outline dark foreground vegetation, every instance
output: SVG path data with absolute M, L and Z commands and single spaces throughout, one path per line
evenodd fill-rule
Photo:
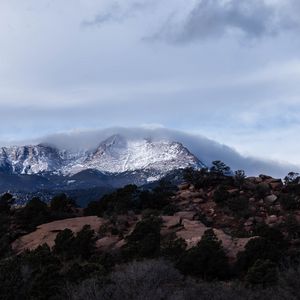
M 163 181 L 152 190 L 144 190 L 132 185 L 127 186 L 103 197 L 100 201 L 91 202 L 84 211 L 76 207 L 74 201 L 65 195 L 57 195 L 48 205 L 34 197 L 25 207 L 14 207 L 12 194 L 4 194 L 0 200 L 0 299 L 6 300 L 15 299 L 69 299 L 73 300 L 124 299 L 266 299 L 300 299 L 300 222 L 300 187 L 298 174 L 290 173 L 285 179 L 284 183 L 266 176 L 255 178 L 247 178 L 242 170 L 232 174 L 229 168 L 221 162 L 214 162 L 211 170 L 196 171 L 189 169 L 185 171 L 185 184 L 178 188 L 167 182 Z M 97 215 L 106 221 L 96 232 L 87 224 L 78 233 L 66 228 L 57 233 L 53 247 L 43 244 L 30 251 L 17 252 L 12 249 L 12 242 L 33 231 L 42 223 L 82 216 Z M 165 229 L 164 221 L 166 216 L 173 216 L 181 212 L 193 212 L 192 220 L 206 225 L 207 229 L 196 244 L 191 246 L 176 234 L 181 224 Z M 228 256 L 228 252 L 216 233 L 216 229 L 234 238 L 247 238 L 247 245 L 233 258 Z M 97 242 L 104 237 L 118 237 L 122 242 L 108 251 L 101 250 Z M 134 225 L 129 224 L 135 218 Z

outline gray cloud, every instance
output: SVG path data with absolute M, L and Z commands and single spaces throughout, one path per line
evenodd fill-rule
M 235 34 L 250 39 L 276 35 L 286 30 L 298 30 L 300 26 L 296 13 L 299 9 L 299 4 L 293 0 L 288 0 L 283 4 L 279 2 L 268 2 L 265 0 L 231 0 L 227 1 L 221 0 L 199 0 L 183 21 L 179 22 L 171 18 L 153 38 L 156 39 L 166 39 L 171 42 L 176 43 L 182 43 L 210 38 L 219 37 L 229 34 Z
M 234 170 L 240 169 L 244 169 L 248 175 L 268 174 L 277 177 L 282 177 L 292 170 L 299 171 L 300 167 L 296 165 L 280 163 L 270 160 L 264 160 L 253 157 L 249 157 L 243 156 L 231 147 L 224 145 L 203 136 L 190 134 L 180 131 L 163 128 L 130 128 L 116 127 L 101 130 L 87 131 L 81 131 L 51 135 L 37 140 L 36 142 L 50 143 L 60 148 L 69 149 L 79 149 L 83 147 L 91 149 L 96 147 L 100 142 L 114 134 L 120 134 L 128 138 L 150 138 L 154 140 L 166 139 L 180 142 L 190 150 L 195 155 L 206 164 L 208 165 L 215 160 L 222 160 Z
M 97 14 L 90 20 L 84 20 L 81 25 L 85 27 L 96 26 L 100 26 L 106 23 L 119 23 L 133 17 L 151 7 L 156 0 L 152 0 L 147 2 L 141 2 L 135 1 L 126 6 L 127 7 L 122 6 L 117 2 L 113 2 L 108 9 Z

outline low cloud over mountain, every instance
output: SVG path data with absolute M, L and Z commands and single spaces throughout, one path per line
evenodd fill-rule
M 214 160 L 221 160 L 230 165 L 233 170 L 240 169 L 244 169 L 248 175 L 255 175 L 264 173 L 277 177 L 283 177 L 290 171 L 295 171 L 300 170 L 300 166 L 269 160 L 243 156 L 234 149 L 228 146 L 219 143 L 203 136 L 190 134 L 180 131 L 172 130 L 164 128 L 125 128 L 117 127 L 100 130 L 88 131 L 78 131 L 66 133 L 54 134 L 40 139 L 36 142 L 48 143 L 56 146 L 60 148 L 71 149 L 77 150 L 81 148 L 92 149 L 97 147 L 101 141 L 115 134 L 120 134 L 129 139 L 146 138 L 154 140 L 158 140 L 165 139 L 182 143 L 186 147 L 203 162 L 208 165 Z

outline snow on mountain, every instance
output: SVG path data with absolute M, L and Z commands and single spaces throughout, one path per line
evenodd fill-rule
M 72 175 L 84 170 L 93 169 L 103 172 L 114 173 L 118 173 L 141 170 L 144 171 L 152 171 L 155 176 L 164 174 L 175 169 L 182 169 L 188 167 L 200 168 L 204 167 L 203 163 L 191 153 L 181 144 L 177 142 L 171 142 L 166 140 L 154 141 L 147 139 L 126 139 L 122 136 L 118 135 L 114 135 L 104 141 L 93 151 L 81 151 L 77 153 L 73 153 L 65 150 L 61 151 L 53 147 L 46 145 L 0 148 L 0 171 L 18 174 L 30 174 L 51 173 L 68 175 Z
M 35 146 L 27 146 L 17 147 L 17 146 L 6 148 L 1 148 L 0 153 L 0 168 L 4 171 L 9 171 L 13 173 L 20 174 L 36 174 L 44 172 L 54 172 L 60 168 L 62 163 L 62 159 L 58 150 L 52 147 L 45 145 L 40 144 Z

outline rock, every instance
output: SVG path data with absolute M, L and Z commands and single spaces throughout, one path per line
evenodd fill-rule
M 179 217 L 182 221 L 183 219 L 188 220 L 194 220 L 194 218 L 196 214 L 195 212 L 187 211 L 182 211 L 175 213 L 175 215 L 173 216 Z
M 277 182 L 273 182 L 269 183 L 269 184 L 273 190 L 281 190 L 283 188 L 283 184 L 281 180 Z
M 260 177 L 258 178 L 260 178 L 265 181 L 266 180 L 268 180 L 272 179 L 273 181 L 273 178 L 272 177 L 267 175 L 262 174 L 258 176 Z
M 102 238 L 98 240 L 97 239 L 96 245 L 97 249 L 102 250 L 108 250 L 112 248 L 119 242 L 120 238 L 115 236 L 107 236 Z
M 162 216 L 162 219 L 165 227 L 169 228 L 173 228 L 180 225 L 181 221 L 181 218 L 178 216 Z
M 264 218 L 262 217 L 257 216 L 255 217 L 254 218 L 255 222 L 259 224 L 263 223 L 264 222 Z
M 278 222 L 278 217 L 276 215 L 272 215 L 267 218 L 267 223 L 270 224 L 274 224 Z
M 276 195 L 273 194 L 271 195 L 266 196 L 264 200 L 266 200 L 264 201 L 272 205 L 275 204 L 278 198 Z
M 256 177 L 250 176 L 248 178 L 247 176 L 247 181 L 252 183 L 256 183 Z
M 195 189 L 194 185 L 190 185 L 189 190 L 193 192 L 194 190 L 195 192 Z
M 247 220 L 244 224 L 245 227 L 249 227 L 253 225 L 253 221 L 249 220 Z
M 244 189 L 252 191 L 255 191 L 256 189 L 256 184 L 255 184 L 252 182 L 248 181 L 244 183 L 244 186 L 243 184 Z
M 231 189 L 229 190 L 228 191 L 229 194 L 234 194 L 239 192 L 239 189 Z
M 256 201 L 256 199 L 252 197 L 253 198 L 249 198 L 249 202 L 251 203 L 255 203 Z
M 255 183 L 258 184 L 263 182 L 263 179 L 260 177 L 255 177 Z
M 192 200 L 194 204 L 195 203 L 204 203 L 205 202 L 204 199 L 200 198 L 197 198 Z
M 179 190 L 185 190 L 189 189 L 190 185 L 191 184 L 185 183 L 182 184 L 178 186 Z
M 191 199 L 192 197 L 192 192 L 188 190 L 186 190 L 182 192 L 178 195 L 182 198 L 185 199 Z
M 46 243 L 50 248 L 54 246 L 54 242 L 56 237 L 59 232 L 67 228 L 71 230 L 76 233 L 82 229 L 84 225 L 90 225 L 92 230 L 98 231 L 101 225 L 105 224 L 105 220 L 94 216 L 87 217 L 83 217 L 71 218 L 52 222 L 40 225 L 35 231 L 29 234 L 23 236 L 17 239 L 12 245 L 13 250 L 17 253 L 22 253 L 25 249 L 33 250 L 42 245 Z

